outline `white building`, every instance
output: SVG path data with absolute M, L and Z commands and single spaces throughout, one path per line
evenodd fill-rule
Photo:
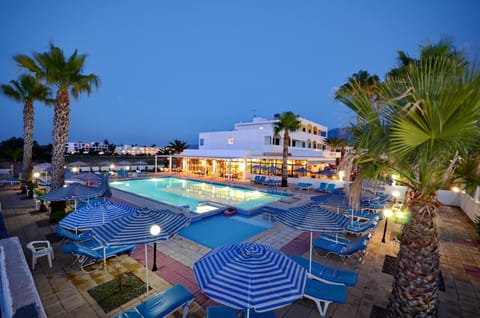
M 102 143 L 96 142 L 92 142 L 88 143 L 82 142 L 67 142 L 65 149 L 65 152 L 71 154 L 76 154 L 80 153 L 83 154 L 87 154 L 91 151 L 100 152 L 108 152 L 109 146 L 110 145 Z
M 115 151 L 116 154 L 121 155 L 142 155 L 153 156 L 157 154 L 160 150 L 160 148 L 158 147 L 135 146 L 133 145 L 122 145 L 120 146 L 116 146 Z
M 270 120 L 254 116 L 252 122 L 236 123 L 233 130 L 227 131 L 203 132 L 199 134 L 199 149 L 186 149 L 180 157 L 185 159 L 182 163 L 183 170 L 187 172 L 210 175 L 221 176 L 229 175 L 241 178 L 249 178 L 251 174 L 259 173 L 268 167 L 272 173 L 277 174 L 281 173 L 283 145 L 283 131 L 276 137 L 274 133 L 274 124 L 278 119 Z M 296 176 L 295 170 L 304 168 L 312 172 L 321 171 L 325 167 L 336 163 L 336 159 L 340 157 L 340 153 L 331 150 L 325 143 L 328 131 L 327 127 L 298 116 L 302 125 L 299 131 L 290 133 L 289 159 L 287 165 L 288 175 Z M 260 165 L 264 169 L 259 169 Z

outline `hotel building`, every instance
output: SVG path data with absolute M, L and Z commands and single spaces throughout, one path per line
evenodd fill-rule
M 180 155 L 174 157 L 181 158 L 182 170 L 186 173 L 248 179 L 254 174 L 260 174 L 281 175 L 283 144 L 283 132 L 276 136 L 274 132 L 274 124 L 278 121 L 278 117 L 270 120 L 255 116 L 251 122 L 239 123 L 234 124 L 233 130 L 227 131 L 203 132 L 199 133 L 199 149 L 187 149 Z M 297 117 L 302 126 L 298 131 L 290 132 L 289 156 L 287 164 L 287 172 L 290 177 L 298 177 L 297 169 L 304 168 L 311 172 L 314 178 L 313 172 L 322 171 L 325 167 L 334 165 L 341 155 L 339 152 L 331 151 L 325 141 L 328 136 L 328 131 L 327 127 L 301 117 Z M 301 176 L 305 176 L 304 172 Z

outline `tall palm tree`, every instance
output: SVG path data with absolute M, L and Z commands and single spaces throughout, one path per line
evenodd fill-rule
M 381 82 L 378 76 L 374 74 L 372 76 L 368 71 L 360 70 L 348 78 L 347 82 L 340 87 L 335 93 L 335 99 L 340 101 L 343 97 L 355 94 L 359 91 L 364 92 L 369 99 L 371 105 L 377 109 L 377 112 L 379 112 L 379 108 L 380 102 L 378 94 L 378 90 Z M 357 122 L 361 118 L 357 118 Z
M 282 172 L 281 187 L 287 187 L 288 185 L 287 163 L 288 159 L 288 148 L 290 144 L 290 132 L 294 132 L 300 129 L 301 125 L 301 121 L 299 120 L 297 115 L 290 111 L 282 113 L 278 117 L 278 121 L 275 122 L 273 127 L 274 129 L 274 135 L 277 136 L 283 131 L 283 141 L 282 164 Z
M 437 190 L 448 187 L 454 178 L 454 171 L 460 159 L 480 137 L 478 126 L 480 115 L 480 73 L 478 69 L 464 65 L 461 70 L 458 63 L 452 63 L 451 56 L 423 56 L 417 62 L 413 63 L 402 76 L 388 76 L 379 92 L 382 103 L 382 114 L 377 114 L 371 110 L 369 99 L 365 92 L 359 91 L 355 94 L 341 99 L 343 103 L 362 117 L 363 124 L 354 128 L 356 153 L 349 155 L 359 166 L 359 174 L 354 184 L 358 184 L 372 172 L 371 166 L 375 166 L 377 176 L 393 172 L 401 177 L 401 182 L 408 187 L 407 207 L 412 216 L 411 221 L 403 227 L 391 294 L 389 300 L 388 317 L 436 317 L 438 308 L 439 252 L 439 237 L 434 218 L 438 211 L 436 196 Z M 351 190 L 351 197 L 358 197 L 359 186 Z
M 3 84 L 0 86 L 3 92 L 3 94 L 18 102 L 23 103 L 23 125 L 24 130 L 23 137 L 24 141 L 23 150 L 22 173 L 22 179 L 25 181 L 30 181 L 32 174 L 32 151 L 34 140 L 33 141 L 34 123 L 34 101 L 39 101 L 47 104 L 51 103 L 50 97 L 51 93 L 50 89 L 42 84 L 30 75 L 25 74 L 20 76 L 19 81 L 11 79 L 10 84 Z
M 83 69 L 87 55 L 83 54 L 78 54 L 78 50 L 75 50 L 72 55 L 66 58 L 62 49 L 50 43 L 49 51 L 43 53 L 33 52 L 33 58 L 25 55 L 16 55 L 14 58 L 18 65 L 36 74 L 36 77 L 57 88 L 54 110 L 53 131 L 52 175 L 52 189 L 61 188 L 64 184 L 65 149 L 68 138 L 68 131 L 70 123 L 70 94 L 76 99 L 82 93 L 90 94 L 94 86 L 98 87 L 99 83 L 99 79 L 97 75 L 93 74 L 83 74 Z

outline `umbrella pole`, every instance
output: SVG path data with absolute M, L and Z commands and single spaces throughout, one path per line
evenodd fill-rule
M 146 289 L 147 297 L 148 299 L 149 290 L 149 286 L 148 269 L 148 261 L 147 248 L 147 244 L 145 244 L 145 261 L 146 277 Z
M 308 274 L 310 275 L 312 271 L 311 272 L 312 264 L 312 251 L 313 247 L 312 249 L 313 243 L 313 233 L 314 232 L 310 231 L 310 243 L 309 260 L 309 269 Z

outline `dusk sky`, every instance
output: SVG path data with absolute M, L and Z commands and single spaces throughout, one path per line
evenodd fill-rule
M 215 1 L 205 0 L 152 1 L 46 0 L 36 1 L 16 0 L 2 2 L 0 13 L 0 83 L 5 84 L 19 76 L 21 72 L 12 59 L 13 55 L 47 51 L 50 42 L 62 48 L 67 57 L 76 49 L 88 55 L 83 73 L 94 73 L 100 77 L 102 85 L 90 95 L 81 95 L 78 100 L 71 99 L 71 110 L 69 140 L 88 142 L 108 140 L 112 143 L 164 146 L 176 138 L 197 145 L 198 132 L 232 130 L 234 123 L 251 121 L 254 115 L 272 120 L 274 113 L 290 111 L 331 128 L 346 127 L 355 117 L 346 107 L 334 100 L 334 92 L 354 73 L 362 69 L 382 77 L 396 64 L 397 50 L 401 49 L 413 56 L 417 55 L 419 46 L 427 41 L 436 42 L 443 37 L 451 37 L 458 48 L 465 48 L 476 58 L 480 57 L 480 0 L 331 1 L 311 0 L 286 1 L 276 0 Z M 22 106 L 0 94 L 0 140 L 23 136 Z M 52 142 L 53 109 L 36 102 L 34 139 L 43 145 Z

